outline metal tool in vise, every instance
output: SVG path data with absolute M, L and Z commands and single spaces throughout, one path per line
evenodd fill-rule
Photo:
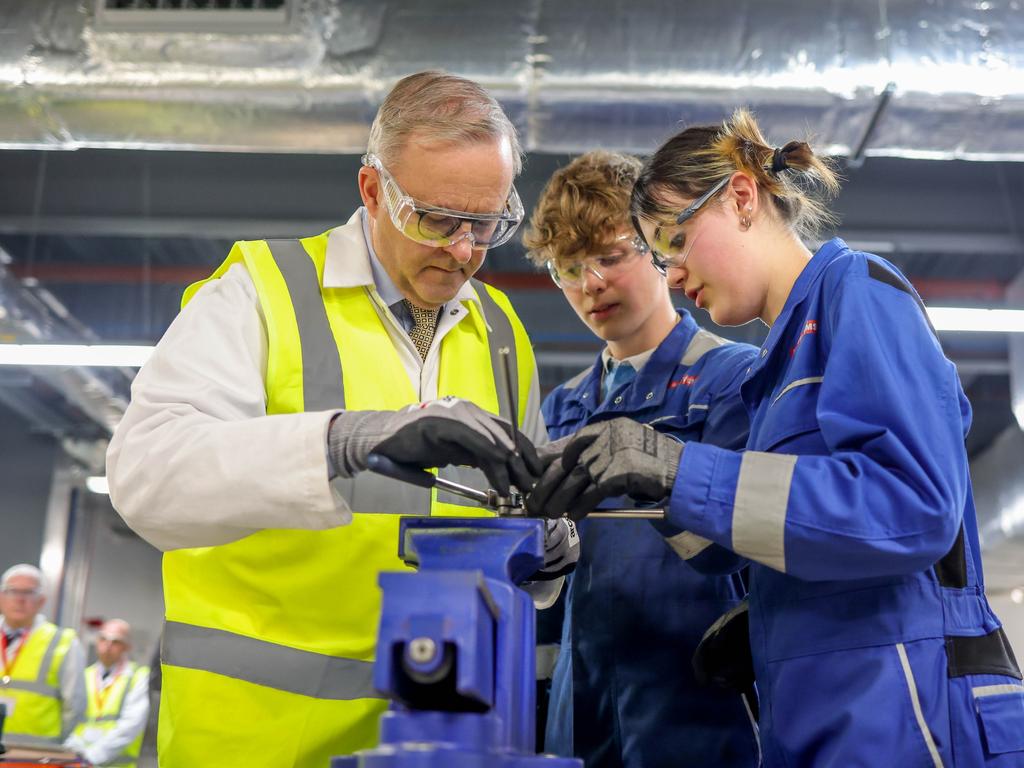
M 378 454 L 371 453 L 367 461 L 368 469 L 384 476 L 425 488 L 436 488 L 473 501 L 503 517 L 528 517 L 525 507 L 526 495 L 516 489 L 507 497 L 499 495 L 494 489 L 479 490 L 438 476 L 422 468 L 400 464 Z M 661 508 L 621 508 L 617 509 L 598 509 L 588 514 L 588 518 L 635 519 L 664 519 L 665 511 Z M 509 362 L 510 348 L 504 347 L 499 350 L 499 361 L 508 397 L 508 411 L 513 425 L 518 423 L 516 404 L 513 397 L 512 376 Z M 513 442 L 518 440 L 518 430 L 512 429 Z

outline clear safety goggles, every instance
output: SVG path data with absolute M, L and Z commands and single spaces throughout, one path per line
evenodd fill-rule
M 560 287 L 576 288 L 582 284 L 585 272 L 589 271 L 603 281 L 611 280 L 627 271 L 639 258 L 648 253 L 648 247 L 638 235 L 624 234 L 614 238 L 612 248 L 606 253 L 587 256 L 568 262 L 560 263 L 552 258 L 547 261 L 547 267 L 552 280 Z
M 419 202 L 405 193 L 375 155 L 367 153 L 362 159 L 363 164 L 376 170 L 381 180 L 385 206 L 393 225 L 408 238 L 418 243 L 439 248 L 445 248 L 467 239 L 473 248 L 481 249 L 496 247 L 508 241 L 514 234 L 524 216 L 523 206 L 514 186 L 510 190 L 503 212 L 493 213 L 477 213 L 452 210 Z
M 6 587 L 1 590 L 3 594 L 16 598 L 31 599 L 38 598 L 42 593 L 41 589 L 37 588 L 33 589 L 22 589 L 11 587 Z
M 649 246 L 652 260 L 656 268 L 664 274 L 668 268 L 679 268 L 686 260 L 695 239 L 686 237 L 685 225 L 697 212 L 726 187 L 732 177 L 730 175 L 718 182 L 676 216 L 673 222 L 668 223 L 655 221 L 642 216 L 637 220 L 644 239 Z

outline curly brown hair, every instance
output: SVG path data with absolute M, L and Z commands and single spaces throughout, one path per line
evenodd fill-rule
M 555 172 L 545 187 L 531 216 L 529 226 L 522 237 L 530 259 L 536 266 L 542 266 L 549 260 L 564 260 L 581 253 L 596 253 L 609 245 L 619 230 L 630 227 L 629 206 L 631 190 L 639 176 L 642 164 L 637 157 L 600 150 L 586 153 L 575 159 L 568 165 Z

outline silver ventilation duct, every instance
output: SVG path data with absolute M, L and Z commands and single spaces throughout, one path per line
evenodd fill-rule
M 355 153 L 364 148 L 369 123 L 382 96 L 398 77 L 426 68 L 441 68 L 479 80 L 500 98 L 519 127 L 528 151 L 571 152 L 600 147 L 647 152 L 680 125 L 718 121 L 738 105 L 753 105 L 771 137 L 779 142 L 813 133 L 819 146 L 839 155 L 1024 160 L 1024 16 L 1020 0 L 827 0 L 721 0 L 709 4 L 674 0 L 525 0 L 511 3 L 476 0 L 282 0 L 274 14 L 257 10 L 263 0 L 36 0 L 0 6 L 0 147 L 65 149 L 81 147 L 166 148 L 242 151 Z

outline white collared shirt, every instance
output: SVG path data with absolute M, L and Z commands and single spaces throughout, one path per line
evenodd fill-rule
M 236 263 L 222 277 L 203 286 L 173 322 L 132 384 L 132 400 L 113 436 L 106 456 L 111 503 L 140 536 L 161 550 L 224 544 L 267 528 L 326 529 L 348 524 L 352 518 L 347 502 L 330 488 L 325 447 L 328 424 L 336 411 L 270 415 L 266 413 L 265 377 L 268 343 L 260 305 L 251 277 L 244 266 Z M 445 334 L 470 315 L 464 303 L 479 300 L 468 282 L 447 306 L 424 362 L 376 288 L 367 245 L 357 211 L 347 224 L 329 232 L 323 281 L 326 287 L 365 285 L 420 400 L 436 399 L 440 343 Z M 523 419 L 526 435 L 536 442 L 546 442 L 536 373 Z

